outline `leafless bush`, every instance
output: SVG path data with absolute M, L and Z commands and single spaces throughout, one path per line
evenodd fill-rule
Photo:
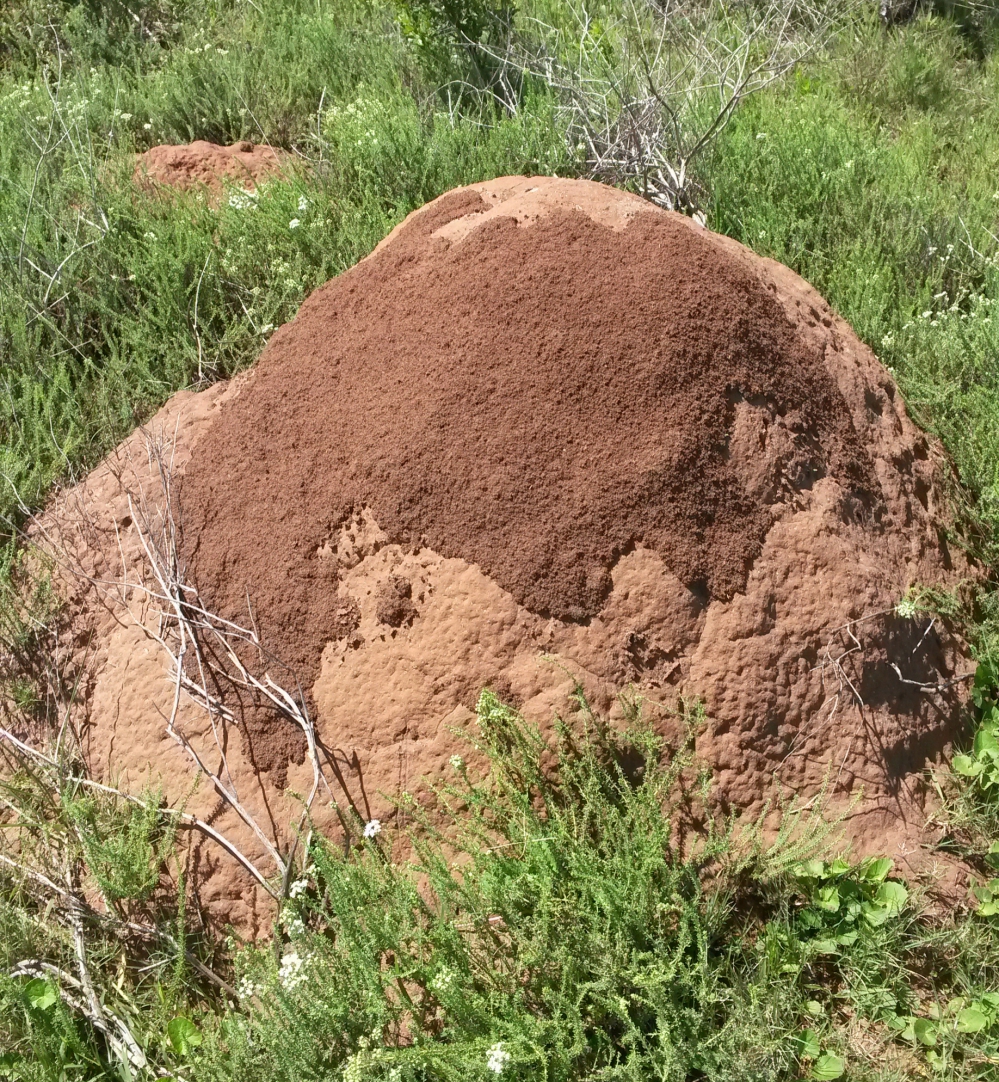
M 752 0 L 731 4 L 702 0 L 627 0 L 616 16 L 601 9 L 598 16 L 585 0 L 571 0 L 566 21 L 556 27 L 536 19 L 524 20 L 504 51 L 493 51 L 492 58 L 502 76 L 494 79 L 491 91 L 510 110 L 517 109 L 517 94 L 527 79 L 537 80 L 557 92 L 571 152 L 585 177 L 630 188 L 662 207 L 702 216 L 706 192 L 693 174 L 693 166 L 728 123 L 740 102 L 784 76 L 807 54 L 824 44 L 844 13 L 842 0 L 825 3 L 793 0 Z

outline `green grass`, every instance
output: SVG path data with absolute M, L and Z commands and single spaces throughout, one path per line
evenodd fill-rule
M 976 706 L 981 735 L 940 785 L 950 848 L 966 858 L 978 881 L 967 902 L 940 914 L 917 883 L 901 884 L 884 862 L 841 863 L 821 822 L 788 813 L 788 831 L 770 847 L 722 821 L 681 843 L 682 825 L 706 786 L 684 750 L 663 748 L 639 719 L 613 738 L 595 717 L 551 747 L 490 695 L 481 699 L 476 736 L 491 767 L 487 778 L 460 769 L 440 795 L 445 825 L 420 822 L 410 862 L 392 862 L 393 834 L 364 839 L 358 822 L 345 852 L 313 838 L 267 948 L 205 935 L 185 909 L 184 865 L 173 839 L 179 823 L 150 796 L 138 805 L 93 788 L 65 730 L 50 765 L 14 755 L 0 785 L 0 853 L 36 874 L 0 867 L 0 1077 L 47 1080 L 132 1078 L 388 1080 L 487 1079 L 528 1080 L 999 1078 L 999 883 L 992 883 L 999 837 L 994 727 L 999 595 L 986 589 L 962 615 L 982 663 Z M 488 41 L 503 4 L 331 0 L 16 0 L 0 9 L 0 512 L 7 525 L 92 463 L 177 389 L 225 377 L 252 363 L 272 329 L 293 316 L 305 294 L 367 253 L 407 212 L 453 186 L 505 173 L 577 171 L 558 91 L 525 79 L 514 113 L 489 105 L 483 56 L 460 46 L 445 15 L 481 16 Z M 940 435 L 960 475 L 960 534 L 993 574 L 999 565 L 999 265 L 999 52 L 986 8 L 967 7 L 884 32 L 870 11 L 853 9 L 827 49 L 742 107 L 698 169 L 711 226 L 795 268 L 827 297 L 894 372 L 917 420 Z M 60 726 L 75 678 L 57 667 L 48 629 L 57 606 L 44 581 L 30 582 L 12 547 L 0 585 L 2 724 Z M 250 201 L 230 191 L 217 207 L 195 194 L 150 200 L 130 185 L 132 154 L 153 144 L 195 139 L 267 141 L 290 152 L 292 165 Z M 621 4 L 593 5 L 594 72 L 606 73 L 630 37 Z M 106 1025 L 122 1020 L 150 1065 L 128 1067 L 80 988 L 80 942 Z M 518 26 L 537 15 L 559 30 L 560 56 L 571 56 L 579 28 L 567 3 L 522 0 Z
M 815 857 L 831 837 L 819 814 L 786 807 L 781 833 L 764 843 L 758 830 L 718 819 L 690 833 L 691 816 L 703 817 L 708 779 L 696 771 L 687 746 L 667 747 L 633 706 L 624 730 L 610 730 L 581 703 L 581 722 L 546 739 L 487 691 L 469 735 L 488 770 L 482 775 L 456 758 L 451 782 L 438 789 L 432 822 L 413 799 L 402 796 L 412 858 L 392 861 L 400 840 L 394 828 L 366 837 L 362 821 L 345 817 L 347 848 L 311 838 L 268 945 L 214 944 L 192 934 L 165 880 L 182 869 L 170 847 L 173 822 L 149 796 L 141 807 L 93 791 L 71 755 L 54 773 L 37 765 L 8 774 L 0 789 L 20 864 L 75 883 L 88 972 L 105 1019 L 123 1021 L 151 1070 L 205 1080 L 488 1080 L 498 1063 L 503 1078 L 527 1080 L 788 1080 L 802 1078 L 903 1079 L 928 1070 L 948 1079 L 991 1079 L 999 1062 L 999 941 L 987 916 L 940 920 L 882 859 L 853 863 Z M 80 995 L 73 909 L 48 883 L 0 868 L 0 1070 L 17 1079 L 124 1078 L 123 1050 L 104 1038 Z M 159 877 L 156 934 L 133 934 L 150 920 L 150 883 Z M 108 876 L 108 840 L 114 836 L 114 875 Z

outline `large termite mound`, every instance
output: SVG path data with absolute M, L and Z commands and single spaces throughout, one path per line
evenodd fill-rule
M 585 181 L 508 178 L 453 191 L 412 215 L 365 260 L 312 295 L 239 384 L 178 399 L 51 513 L 49 532 L 91 569 L 75 603 L 81 619 L 93 612 L 99 667 L 88 697 L 94 756 L 134 778 L 157 772 L 179 796 L 188 762 L 163 729 L 171 710 L 224 763 L 226 777 L 256 778 L 260 816 L 280 825 L 309 784 L 312 760 L 300 729 L 255 701 L 233 706 L 235 731 L 220 738 L 193 701 L 175 699 L 168 660 L 148 634 L 155 595 L 103 590 L 104 609 L 93 605 L 94 581 L 148 575 L 140 534 L 168 511 L 180 570 L 207 609 L 259 635 L 258 663 L 301 694 L 311 716 L 336 800 L 354 800 L 362 817 L 387 812 L 385 797 L 444 769 L 480 688 L 489 685 L 535 720 L 565 709 L 577 679 L 597 708 L 614 714 L 616 693 L 630 686 L 653 704 L 702 699 L 708 716 L 695 748 L 715 768 L 721 803 L 757 812 L 777 781 L 788 791 L 812 796 L 826 784 L 833 803 L 859 797 L 848 827 L 860 850 L 905 851 L 907 832 L 919 828 L 919 772 L 945 748 L 959 722 L 968 664 L 961 643 L 941 621 L 898 616 L 895 606 L 913 584 L 952 587 L 975 572 L 948 542 L 947 467 L 939 448 L 910 422 L 890 374 L 808 285 L 784 267 L 627 194 Z

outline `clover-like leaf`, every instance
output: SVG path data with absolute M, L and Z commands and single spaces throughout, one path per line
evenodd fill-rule
M 821 1048 L 818 1036 L 815 1030 L 809 1028 L 797 1035 L 796 1042 L 798 1046 L 799 1055 L 811 1057 L 818 1057 L 821 1052 Z
M 35 978 L 28 982 L 23 991 L 23 998 L 30 1009 L 46 1011 L 53 1007 L 59 999 L 58 988 L 51 982 L 42 978 Z
M 913 1021 L 912 1026 L 913 1032 L 916 1039 L 919 1043 L 925 1046 L 934 1046 L 937 1041 L 937 1027 L 933 1022 L 927 1019 L 918 1018 Z
M 185 1056 L 202 1044 L 203 1038 L 197 1027 L 188 1019 L 182 1016 L 178 1016 L 171 1020 L 167 1027 L 167 1035 L 174 1052 L 179 1055 Z

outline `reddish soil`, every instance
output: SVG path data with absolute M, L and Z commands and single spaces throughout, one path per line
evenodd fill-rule
M 158 145 L 137 156 L 135 171 L 135 181 L 146 187 L 163 186 L 186 190 L 202 187 L 218 193 L 226 182 L 235 183 L 247 190 L 254 190 L 260 180 L 282 171 L 286 167 L 287 156 L 269 146 L 256 145 L 248 141 L 239 141 L 228 147 L 201 140 L 184 145 Z
M 818 295 L 794 273 L 692 223 L 601 185 L 547 178 L 504 178 L 448 194 L 412 215 L 361 264 L 311 295 L 294 321 L 275 334 L 254 370 L 232 385 L 174 399 L 38 524 L 67 567 L 67 607 L 94 671 L 81 691 L 94 767 L 133 785 L 161 784 L 167 797 L 208 818 L 266 866 L 259 839 L 205 787 L 190 798 L 190 761 L 170 738 L 163 719 L 176 709 L 178 728 L 227 779 L 271 837 L 285 838 L 313 778 L 299 730 L 248 701 L 232 725 L 213 725 L 194 699 L 175 701 L 168 656 L 152 638 L 164 624 L 157 598 L 120 582 L 150 582 L 135 506 L 157 522 L 167 506 L 154 454 L 169 462 L 187 565 L 211 607 L 247 626 L 251 616 L 269 654 L 266 670 L 292 691 L 300 685 L 314 717 L 327 786 L 312 810 L 318 830 L 340 831 L 330 798 L 368 818 L 394 815 L 391 796 L 447 769 L 480 688 L 491 685 L 539 724 L 569 710 L 576 680 L 599 712 L 620 720 L 619 691 L 630 687 L 667 734 L 678 694 L 706 706 L 695 750 L 712 767 L 720 805 L 758 815 L 778 784 L 808 803 L 822 791 L 858 850 L 918 864 L 926 842 L 923 769 L 940 759 L 960 725 L 971 664 L 960 636 L 942 620 L 900 618 L 894 606 L 913 583 L 953 588 L 978 574 L 949 538 L 949 466 L 938 445 L 913 426 L 889 373 Z M 221 919 L 252 923 L 261 911 L 242 874 L 216 858 L 202 877 L 203 899 Z
M 337 593 L 338 562 L 316 556 L 352 515 L 367 506 L 391 541 L 474 562 L 532 613 L 583 622 L 599 611 L 609 592 L 613 563 L 637 544 L 650 549 L 705 603 L 740 592 L 774 518 L 774 508 L 830 474 L 843 484 L 848 514 L 877 528 L 884 504 L 870 458 L 856 435 L 849 410 L 816 351 L 798 337 L 779 302 L 758 278 L 699 234 L 667 215 L 643 215 L 625 231 L 611 231 L 580 211 L 561 209 L 527 230 L 501 217 L 457 246 L 430 236 L 444 222 L 487 205 L 463 192 L 439 202 L 434 217 L 416 219 L 385 249 L 309 297 L 295 320 L 275 334 L 259 363 L 254 382 L 206 436 L 180 491 L 192 567 L 200 586 L 227 618 L 247 619 L 247 592 L 270 647 L 311 685 L 324 644 L 347 631 Z M 782 418 L 791 436 L 768 500 L 747 488 L 744 468 L 730 455 L 729 436 L 738 402 L 764 405 Z

